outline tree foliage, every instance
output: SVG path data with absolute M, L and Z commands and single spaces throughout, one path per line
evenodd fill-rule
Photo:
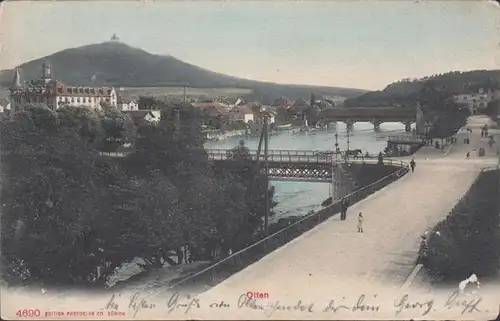
M 432 125 L 428 134 L 428 138 L 445 138 L 451 136 L 458 131 L 461 127 L 465 125 L 470 114 L 468 107 L 457 105 L 453 100 L 450 94 L 436 88 L 434 84 L 428 83 L 418 94 L 417 98 L 428 121 L 430 121 Z
M 436 276 L 445 281 L 460 281 L 474 273 L 481 277 L 497 274 L 500 262 L 500 228 L 499 224 L 500 198 L 500 187 L 499 183 L 500 175 L 497 170 L 481 172 L 478 179 L 471 187 L 467 194 L 455 207 L 446 218 L 435 227 L 430 235 L 428 242 L 428 255 L 425 265 L 430 274 Z
M 138 129 L 130 127 L 129 119 L 113 108 L 104 108 L 103 112 L 75 107 L 64 107 L 54 111 L 44 106 L 28 106 L 11 117 L 3 120 L 1 129 L 2 163 L 2 243 L 3 277 L 13 281 L 18 279 L 60 284 L 101 284 L 117 267 L 138 257 L 143 258 L 150 267 L 160 267 L 163 263 L 180 264 L 188 260 L 213 260 L 249 245 L 262 229 L 266 182 L 248 155 L 235 153 L 235 162 L 226 169 L 217 169 L 210 163 L 203 146 L 204 138 L 195 114 L 189 105 L 165 105 L 161 105 L 162 120 L 157 124 L 142 123 Z M 111 158 L 103 156 L 99 151 L 134 142 L 133 154 L 124 158 Z M 270 204 L 273 208 L 273 189 L 268 189 Z M 180 249 L 189 249 L 191 256 L 187 259 Z

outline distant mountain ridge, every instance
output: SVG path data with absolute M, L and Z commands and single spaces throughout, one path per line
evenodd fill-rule
M 500 82 L 500 70 L 475 70 L 466 72 L 456 71 L 431 76 L 418 79 L 406 79 L 390 84 L 380 91 L 371 91 L 356 97 L 348 99 L 344 102 L 346 107 L 364 106 L 369 107 L 381 106 L 395 104 L 413 104 L 416 100 L 420 91 L 425 87 L 437 89 L 449 95 L 477 92 L 482 88 L 486 93 L 489 89 L 493 90 L 499 86 Z
M 127 87 L 168 87 L 185 86 L 199 88 L 238 88 L 253 89 L 252 98 L 271 100 L 282 96 L 291 99 L 308 98 L 311 92 L 317 95 L 336 95 L 346 97 L 355 97 L 366 92 L 368 90 L 320 86 L 278 84 L 238 78 L 211 71 L 182 61 L 171 56 L 155 55 L 141 49 L 135 48 L 120 42 L 110 41 L 101 43 L 89 45 L 63 50 L 48 56 L 27 62 L 20 65 L 22 80 L 39 79 L 43 61 L 49 60 L 54 78 L 70 85 L 81 85 Z M 0 85 L 6 87 L 11 86 L 14 70 L 0 71 Z

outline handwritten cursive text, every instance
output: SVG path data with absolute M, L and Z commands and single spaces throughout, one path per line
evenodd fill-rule
M 433 308 L 434 304 L 434 300 L 431 300 L 423 302 L 411 302 L 409 299 L 409 295 L 406 293 L 403 297 L 399 298 L 394 301 L 394 306 L 396 309 L 396 315 L 400 314 L 403 310 L 410 310 L 419 309 L 423 310 L 422 315 L 423 316 L 427 315 Z
M 460 293 L 457 291 L 450 295 L 445 303 L 445 306 L 448 310 L 454 308 L 459 308 L 463 309 L 461 313 L 462 315 L 466 313 L 479 312 L 481 312 L 478 307 L 479 303 L 482 301 L 482 297 L 475 297 L 464 299 L 459 299 Z

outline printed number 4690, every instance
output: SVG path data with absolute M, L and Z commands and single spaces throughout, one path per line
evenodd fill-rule
M 21 317 L 39 317 L 40 315 L 40 310 L 38 309 L 22 309 L 24 310 L 19 310 L 16 312 L 16 316 Z

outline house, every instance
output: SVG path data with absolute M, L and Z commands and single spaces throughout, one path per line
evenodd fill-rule
M 160 121 L 161 119 L 161 111 L 157 110 L 130 110 L 126 111 L 123 111 L 123 113 L 130 116 L 133 122 L 137 125 L 138 125 L 142 122 L 152 123 L 156 123 Z
M 198 116 L 202 119 L 202 125 L 216 129 L 220 129 L 223 125 L 225 123 L 229 120 L 229 115 L 227 108 L 219 103 L 215 102 L 201 102 L 197 103 L 192 103 L 193 108 L 197 111 Z
M 274 124 L 276 121 L 276 117 L 277 113 L 269 106 L 262 105 L 258 104 L 253 104 L 255 105 L 251 105 L 251 109 L 254 113 L 254 123 L 257 124 L 262 124 L 263 120 L 263 116 L 264 112 L 268 115 L 268 124 Z
M 112 106 L 117 106 L 117 95 L 115 89 L 110 87 L 69 86 L 59 81 L 52 79 L 51 69 L 47 61 L 43 65 L 40 79 L 33 80 L 28 84 L 22 83 L 21 81 L 19 68 L 16 68 L 12 85 L 10 89 L 10 103 L 11 112 L 15 113 L 17 108 L 21 107 L 26 104 L 44 104 L 54 110 L 66 105 L 75 106 L 82 106 L 92 108 L 101 109 L 101 103 L 106 103 Z
M 126 99 L 119 97 L 117 106 L 119 110 L 124 111 L 130 111 L 139 110 L 139 105 L 137 101 L 129 99 Z
M 283 97 L 280 97 L 273 102 L 271 106 L 278 107 L 286 108 L 287 109 L 293 105 L 294 104 L 287 99 Z
M 240 121 L 248 124 L 248 123 L 256 121 L 255 120 L 255 116 L 254 112 L 251 107 L 252 106 L 246 105 L 242 105 L 240 106 L 234 107 L 230 112 L 230 117 L 232 121 Z
M 490 90 L 486 91 L 482 88 L 478 88 L 477 92 L 469 93 L 454 95 L 453 98 L 456 103 L 462 105 L 467 106 L 472 114 L 477 113 L 478 109 L 485 108 L 489 102 L 493 99 L 494 93 Z

